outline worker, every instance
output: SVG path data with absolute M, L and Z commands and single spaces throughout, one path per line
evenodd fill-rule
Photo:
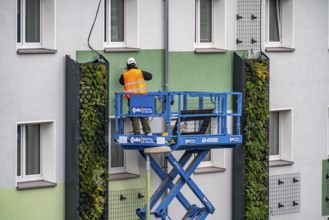
M 137 68 L 135 59 L 131 57 L 127 59 L 126 66 L 126 71 L 122 73 L 122 74 L 119 80 L 120 84 L 124 86 L 124 92 L 129 93 L 146 93 L 148 92 L 146 82 L 144 81 L 148 81 L 152 79 L 152 74 L 146 71 Z M 133 132 L 136 135 L 140 134 L 140 129 L 139 120 L 141 121 L 142 127 L 144 134 L 148 135 L 152 135 L 148 117 L 131 117 L 132 122 Z M 125 94 L 125 98 L 127 98 L 128 102 L 128 106 L 130 106 L 130 94 Z

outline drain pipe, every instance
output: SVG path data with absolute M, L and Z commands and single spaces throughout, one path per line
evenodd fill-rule
M 169 60 L 168 56 L 169 52 L 169 0 L 164 0 L 164 30 L 163 28 L 164 34 L 164 91 L 167 92 L 168 92 L 169 78 L 169 69 L 168 71 L 169 64 Z M 167 174 L 168 174 L 168 161 L 166 157 L 164 156 L 162 160 L 162 164 L 164 172 Z M 164 199 L 167 195 L 167 189 L 163 195 L 163 197 Z M 165 122 L 164 124 L 164 130 L 166 130 L 167 129 L 166 124 Z M 166 210 L 166 213 L 168 213 L 168 207 Z M 167 125 L 170 126 L 170 125 L 171 124 Z
M 151 176 L 150 159 L 150 155 L 148 154 L 146 154 L 146 185 L 147 187 L 146 192 L 146 220 L 151 220 L 151 216 L 150 212 L 151 212 L 150 208 L 151 190 Z
M 169 62 L 168 58 L 169 48 L 169 3 L 168 1 L 170 0 L 164 0 L 164 91 L 168 91 L 168 81 L 169 76 L 168 71 Z
M 164 0 L 164 91 L 167 92 L 168 92 L 169 78 L 169 60 L 168 56 L 169 52 L 169 0 Z M 168 173 L 168 162 L 166 158 L 167 157 L 163 157 L 163 167 L 166 174 Z M 165 131 L 167 128 L 165 124 L 164 129 Z

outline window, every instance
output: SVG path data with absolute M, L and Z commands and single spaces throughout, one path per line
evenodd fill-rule
M 225 166 L 226 168 L 225 161 L 225 149 L 211 149 L 207 155 L 205 157 L 198 167 L 199 168 L 215 168 L 216 170 L 220 169 L 220 171 L 225 171 Z
M 207 166 L 205 167 L 212 166 L 213 166 L 212 151 L 210 150 L 206 156 L 204 158 L 200 165 L 203 166 Z
M 21 123 L 17 124 L 17 181 L 20 182 L 43 180 L 51 182 L 55 182 L 55 161 L 54 128 L 54 122 L 36 122 L 34 123 Z
M 223 164 L 224 158 L 224 150 L 218 151 L 220 150 L 215 150 L 211 149 L 208 153 L 203 159 L 201 163 L 200 163 L 198 167 L 200 168 L 215 167 L 219 167 L 223 168 L 224 166 L 224 162 Z M 181 122 L 181 131 L 182 133 L 187 132 L 195 132 L 199 131 L 199 127 L 201 126 L 202 122 L 202 120 L 194 120 L 190 121 L 187 121 Z M 217 131 L 217 120 L 215 119 L 211 119 L 211 121 L 205 133 L 207 134 L 216 133 Z M 177 118 L 172 118 L 171 123 L 171 124 L 172 130 L 177 122 Z
M 110 165 L 112 170 L 121 171 L 121 172 L 124 171 L 125 167 L 125 156 L 123 148 L 120 145 L 114 144 L 114 142 L 113 138 L 111 138 L 110 153 L 111 157 L 110 162 L 111 160 Z M 114 135 L 115 129 L 115 121 L 113 120 L 111 120 L 110 127 L 111 137 L 115 136 Z
M 329 29 L 329 0 L 328 2 L 328 9 L 327 10 L 328 14 L 327 18 L 328 16 L 327 26 L 328 24 L 327 29 L 328 31 Z M 329 47 L 329 33 L 328 35 L 328 49 Z
M 40 44 L 40 27 L 41 21 L 40 19 L 41 15 L 40 0 L 30 0 L 22 1 L 18 0 L 18 7 L 20 11 L 18 11 L 18 15 L 19 21 L 20 23 L 20 18 L 24 18 L 23 22 L 23 25 L 18 27 L 18 43 L 22 42 Z M 21 3 L 25 4 L 25 6 L 26 7 L 22 7 Z M 25 8 L 25 10 L 20 10 L 23 8 Z
M 127 173 L 134 174 L 138 175 L 139 173 L 138 159 L 139 155 L 138 151 L 126 150 L 123 149 L 120 145 L 114 144 L 114 141 L 112 137 L 114 136 L 115 128 L 115 119 L 111 118 L 109 127 L 110 129 L 110 136 L 109 134 L 110 139 L 109 143 L 111 143 L 110 148 L 110 174 Z M 125 120 L 124 125 L 124 133 L 132 133 L 131 121 L 129 118 Z
M 104 32 L 104 36 L 105 48 L 118 47 L 125 47 L 138 48 L 138 0 L 134 1 L 122 0 L 106 0 L 104 5 L 105 7 L 105 14 L 104 19 L 105 17 L 104 25 L 105 23 Z
M 328 111 L 327 114 L 327 153 L 329 157 L 329 106 L 327 110 Z
M 42 48 L 55 49 L 55 0 L 50 1 L 34 0 L 17 0 L 17 49 L 30 49 Z
M 195 5 L 195 48 L 220 48 L 225 49 L 225 0 L 196 0 Z
M 17 153 L 18 151 L 17 160 L 17 176 L 24 179 L 29 177 L 31 178 L 35 177 L 37 178 L 41 177 L 41 162 L 40 164 L 41 159 L 40 155 L 41 151 L 40 144 L 40 124 L 32 124 L 28 125 L 17 125 Z
M 269 42 L 272 42 L 281 44 L 281 40 L 282 24 L 282 7 L 281 0 L 271 0 L 269 4 Z
M 279 124 L 280 126 L 279 119 L 279 112 L 277 111 L 275 112 L 271 112 L 270 115 L 270 126 L 269 131 L 270 135 L 269 136 L 270 138 L 269 143 L 270 147 L 270 151 L 269 153 L 273 160 L 275 157 L 276 159 L 280 159 L 280 144 L 279 137 L 280 139 Z
M 269 148 L 270 160 L 274 161 L 275 160 L 293 161 L 292 150 L 292 112 L 291 108 L 286 110 L 273 110 L 270 112 L 269 135 Z
M 197 26 L 198 30 L 197 41 L 199 43 L 211 43 L 212 45 L 212 37 L 213 27 L 212 22 L 213 6 L 212 4 L 213 0 L 201 0 L 197 1 L 198 6 L 197 8 L 199 9 L 197 13 Z
M 213 168 L 218 171 L 225 171 L 225 149 L 211 149 L 207 155 L 205 156 L 203 160 L 200 164 L 198 168 Z M 210 124 L 206 133 L 210 134 L 214 134 L 217 133 L 217 119 L 211 119 L 211 120 Z M 233 132 L 229 129 L 231 129 L 232 125 L 230 116 L 228 119 L 228 126 L 229 132 Z M 202 173 L 200 170 L 196 172 Z M 195 125 L 198 126 L 198 124 Z M 210 170 L 206 171 L 207 172 Z
M 278 47 L 293 48 L 293 0 L 267 0 L 266 3 L 266 47 Z

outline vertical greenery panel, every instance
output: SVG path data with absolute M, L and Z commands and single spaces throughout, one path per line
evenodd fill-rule
M 269 210 L 268 203 L 268 153 L 269 149 L 268 134 L 269 104 L 269 75 L 268 60 L 259 59 L 255 60 L 245 60 L 246 66 L 246 78 L 244 107 L 245 121 L 245 126 L 243 132 L 244 141 L 246 153 L 246 167 L 245 172 L 246 183 L 245 206 L 245 219 L 250 220 L 263 220 L 268 219 Z
M 89 220 L 104 219 L 105 213 L 105 204 L 106 200 L 105 195 L 108 177 L 105 144 L 105 135 L 107 119 L 105 117 L 107 98 L 107 92 L 106 85 L 107 81 L 106 72 L 106 65 L 97 63 L 93 64 L 89 63 L 80 66 L 80 135 L 79 139 L 80 145 L 79 159 L 80 161 L 80 171 L 79 175 L 80 179 L 79 194 L 80 194 L 79 207 L 79 219 L 84 220 Z

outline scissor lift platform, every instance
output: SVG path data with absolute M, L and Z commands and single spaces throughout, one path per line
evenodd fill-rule
M 115 142 L 127 150 L 138 150 L 142 156 L 146 159 L 147 148 L 153 149 L 166 147 L 171 150 L 164 155 L 173 168 L 170 173 L 166 173 L 153 157 L 150 153 L 150 165 L 160 178 L 162 182 L 151 198 L 150 201 L 151 214 L 158 218 L 165 220 L 172 219 L 167 215 L 166 210 L 174 198 L 178 200 L 186 210 L 186 215 L 181 219 L 185 220 L 189 219 L 200 220 L 205 219 L 208 214 L 214 212 L 215 208 L 206 197 L 191 178 L 192 174 L 208 153 L 210 149 L 227 148 L 234 148 L 239 146 L 242 142 L 242 136 L 240 133 L 240 120 L 242 109 L 242 97 L 241 93 L 233 92 L 220 92 L 216 93 L 208 92 L 150 92 L 146 94 L 130 94 L 130 106 L 123 105 L 124 93 L 116 93 L 115 98 L 115 133 L 114 138 Z M 138 135 L 124 133 L 124 119 L 133 117 L 162 118 L 166 127 L 162 132 L 154 133 L 151 136 L 142 134 Z M 180 191 L 186 183 L 200 201 L 204 207 L 198 207 L 188 201 Z M 146 208 L 144 207 L 135 211 L 141 220 L 146 219 Z M 172 155 L 173 151 L 184 150 L 183 156 L 178 160 Z M 229 132 L 228 123 L 233 123 Z M 185 170 L 184 168 L 189 161 L 192 161 Z M 175 183 L 174 179 L 178 176 L 180 177 Z M 229 105 L 232 110 L 228 110 Z M 169 193 L 165 192 L 169 189 Z M 156 208 L 154 206 L 158 204 Z

